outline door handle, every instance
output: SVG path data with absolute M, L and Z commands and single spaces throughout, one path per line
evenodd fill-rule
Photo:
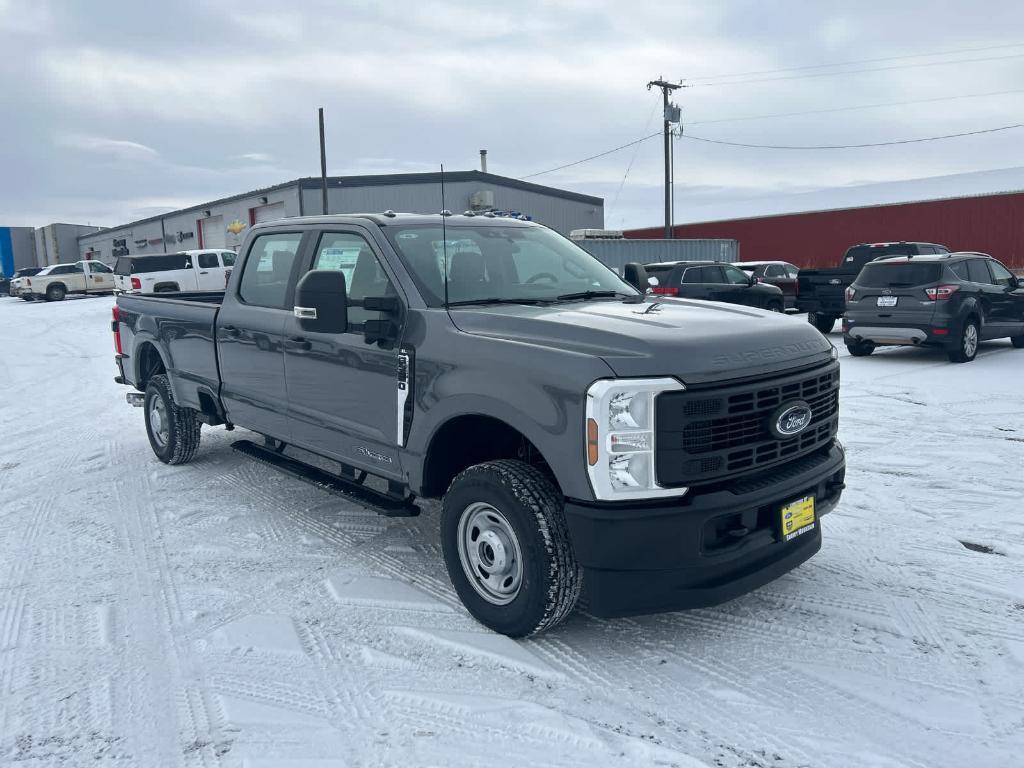
M 206 271 L 202 271 L 198 274 L 203 275 L 205 275 L 209 273 Z
M 288 337 L 285 344 L 286 348 L 307 351 L 312 348 L 312 343 L 303 337 Z
M 240 331 L 237 327 L 230 325 L 222 326 L 222 330 L 226 332 L 230 337 L 236 338 L 240 335 Z

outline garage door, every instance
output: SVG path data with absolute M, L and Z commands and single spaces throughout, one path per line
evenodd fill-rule
M 283 201 L 253 208 L 253 223 L 257 224 L 276 220 L 285 217 L 285 210 Z
M 207 248 L 226 248 L 226 233 L 223 221 L 223 216 L 214 216 L 202 220 L 201 224 L 202 230 L 202 247 Z

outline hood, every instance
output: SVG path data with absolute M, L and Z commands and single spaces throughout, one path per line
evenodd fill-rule
M 549 306 L 505 305 L 452 309 L 449 316 L 462 332 L 589 354 L 603 359 L 619 377 L 675 376 L 685 383 L 692 384 L 761 374 L 830 360 L 832 344 L 803 318 L 721 302 L 678 299 L 650 300 L 637 304 L 608 301 L 576 302 Z

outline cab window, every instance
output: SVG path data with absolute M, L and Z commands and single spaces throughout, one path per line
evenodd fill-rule
M 336 233 L 326 232 L 321 235 L 314 257 L 311 269 L 339 270 L 345 275 L 347 293 L 350 300 L 360 300 L 370 297 L 396 295 L 394 287 L 369 244 L 361 235 L 353 233 Z M 358 306 L 350 306 L 348 310 L 349 323 L 361 324 L 369 320 L 380 319 L 380 313 L 368 311 Z
M 234 266 L 236 258 L 236 254 L 232 251 L 225 251 L 220 254 L 225 267 L 230 267 Z
M 218 258 L 216 253 L 199 253 L 197 259 L 199 268 L 204 269 L 215 268 L 219 267 Z
M 288 287 L 292 270 L 302 237 L 302 233 L 274 233 L 258 236 L 250 248 L 239 287 L 239 297 L 245 303 L 269 308 L 288 309 L 287 302 Z
M 90 261 L 89 266 L 90 272 L 97 273 L 111 273 L 112 269 L 102 262 L 98 262 Z

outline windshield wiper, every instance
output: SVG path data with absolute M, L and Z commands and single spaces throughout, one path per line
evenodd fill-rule
M 447 307 L 453 307 L 475 305 L 521 304 L 534 305 L 545 303 L 543 300 L 534 298 L 507 298 L 492 297 L 488 298 L 473 299 L 448 302 Z
M 580 292 L 563 294 L 556 297 L 556 300 L 562 301 L 575 300 L 580 299 L 585 300 L 597 298 L 610 298 L 617 297 L 630 298 L 631 295 L 611 290 L 589 290 Z

